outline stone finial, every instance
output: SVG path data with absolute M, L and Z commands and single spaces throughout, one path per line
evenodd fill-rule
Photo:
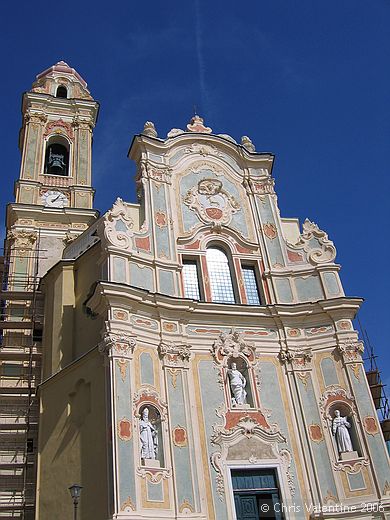
M 175 137 L 184 133 L 184 131 L 182 129 L 174 128 L 170 130 L 167 135 L 167 138 L 171 138 Z
M 241 141 L 241 145 L 245 147 L 248 151 L 253 152 L 255 152 L 255 147 L 251 140 L 248 136 L 242 136 Z
M 145 122 L 142 134 L 147 135 L 145 136 L 156 138 L 158 135 L 153 122 L 148 121 L 146 122 Z
M 212 131 L 213 130 L 209 127 L 204 126 L 204 122 L 203 118 L 197 115 L 194 115 L 191 119 L 189 125 L 188 123 L 187 128 L 190 132 L 201 133 L 211 133 Z

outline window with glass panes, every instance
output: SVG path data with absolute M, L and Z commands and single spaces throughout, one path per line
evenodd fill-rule
M 228 257 L 223 251 L 217 248 L 208 248 L 206 255 L 208 272 L 213 302 L 224 303 L 235 303 L 235 298 L 232 281 Z
M 248 266 L 242 265 L 242 272 L 244 285 L 247 299 L 247 303 L 250 305 L 260 305 L 260 297 L 256 278 L 256 274 L 254 266 Z
M 191 298 L 196 300 L 200 300 L 199 280 L 198 275 L 198 267 L 196 261 L 184 260 L 183 263 L 183 268 L 182 272 L 184 288 L 184 296 L 187 298 Z

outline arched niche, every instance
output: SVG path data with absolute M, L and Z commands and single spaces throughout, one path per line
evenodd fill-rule
M 159 468 L 163 468 L 165 464 L 164 450 L 163 431 L 162 419 L 161 414 L 157 407 L 150 403 L 146 403 L 139 408 L 139 436 L 140 456 L 141 466 Z
M 66 138 L 60 135 L 54 135 L 49 137 L 46 143 L 44 167 L 44 173 L 50 175 L 69 176 L 70 143 Z
M 332 403 L 329 407 L 328 412 L 328 417 L 331 423 L 331 429 L 332 441 L 337 458 L 339 460 L 347 458 L 341 454 L 339 449 L 335 435 L 333 433 L 333 422 L 336 416 L 336 409 L 340 412 L 340 417 L 345 417 L 349 424 L 350 424 L 350 428 L 347 428 L 352 444 L 353 452 L 357 452 L 358 456 L 362 457 L 363 455 L 359 438 L 357 426 L 355 417 L 352 409 L 350 405 L 343 401 L 337 401 Z
M 227 361 L 226 375 L 227 391 L 229 398 L 228 406 L 232 408 L 254 408 L 255 406 L 254 395 L 252 385 L 251 371 L 246 360 L 240 356 L 230 356 Z M 240 387 L 243 383 L 242 377 L 245 381 L 244 391 L 246 391 L 245 402 L 240 402 Z M 240 372 L 238 374 L 234 370 Z

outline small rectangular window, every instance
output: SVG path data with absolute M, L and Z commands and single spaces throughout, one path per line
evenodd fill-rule
M 187 298 L 191 298 L 196 300 L 200 300 L 199 278 L 198 275 L 198 266 L 196 261 L 184 260 L 182 273 L 184 286 L 184 296 Z
M 23 368 L 23 364 L 19 363 L 2 363 L 1 368 L 2 375 L 6 377 L 20 377 L 22 374 Z
M 247 300 L 248 305 L 261 305 L 259 292 L 256 277 L 255 267 L 253 266 L 243 265 L 242 268 L 243 279 Z

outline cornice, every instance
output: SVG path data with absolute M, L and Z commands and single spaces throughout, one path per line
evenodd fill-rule
M 267 168 L 271 172 L 275 156 L 271 153 L 265 152 L 250 152 L 241 144 L 235 143 L 224 137 L 214 134 L 185 132 L 177 136 L 165 139 L 161 139 L 147 136 L 143 134 L 135 135 L 131 143 L 127 156 L 136 161 L 137 161 L 142 153 L 149 151 L 158 155 L 167 155 L 174 149 L 189 143 L 198 142 L 203 142 L 209 144 L 213 144 L 235 158 L 240 163 L 244 162 L 246 166 L 257 168 Z
M 346 319 L 353 319 L 358 311 L 363 299 L 343 297 L 324 301 L 293 304 L 279 304 L 256 307 L 244 305 L 228 305 L 196 301 L 154 293 L 127 285 L 112 282 L 98 281 L 95 286 L 92 294 L 84 304 L 95 313 L 104 313 L 109 306 L 120 306 L 132 312 L 140 311 L 158 316 L 172 314 L 177 319 L 207 322 L 226 320 L 229 324 L 229 320 L 256 326 L 273 326 L 283 323 L 290 324 L 294 321 L 305 322 L 306 326 L 324 321 L 324 313 L 331 319 L 339 319 L 340 314 Z
M 73 222 L 84 223 L 91 225 L 99 216 L 99 211 L 92 209 L 74 208 L 70 207 L 62 208 L 49 208 L 44 206 L 31 204 L 9 203 L 7 207 L 6 217 L 7 227 L 14 225 L 17 219 L 38 219 L 42 222 Z M 23 226 L 33 228 L 37 227 L 33 224 L 30 226 Z

